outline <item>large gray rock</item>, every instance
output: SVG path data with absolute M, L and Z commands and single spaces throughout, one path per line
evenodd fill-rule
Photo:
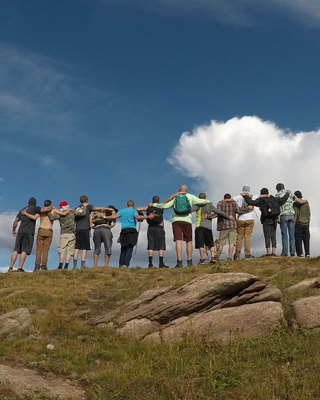
M 21 333 L 27 328 L 32 325 L 32 321 L 31 316 L 27 308 L 20 308 L 13 311 L 7 313 L 0 316 L 0 337 L 9 336 L 13 336 Z
M 317 278 L 309 278 L 302 281 L 286 289 L 289 291 L 297 291 L 302 292 L 310 288 L 320 288 L 320 277 L 315 277 Z
M 313 297 L 303 298 L 296 301 L 292 304 L 294 315 L 295 324 L 301 327 L 312 328 L 320 327 L 320 296 L 311 296 Z
M 249 304 L 230 308 L 220 309 L 198 314 L 192 317 L 184 317 L 176 320 L 164 327 L 159 331 L 146 336 L 144 340 L 158 342 L 162 340 L 167 341 L 174 342 L 188 336 L 193 336 L 199 338 L 205 337 L 207 341 L 219 340 L 223 342 L 227 342 L 236 337 L 265 335 L 269 333 L 274 329 L 283 325 L 284 319 L 282 307 L 280 303 L 272 302 L 261 302 L 263 303 Z
M 65 400 L 63 399 L 76 400 L 86 400 L 85 390 L 61 378 L 49 376 L 43 377 L 36 372 L 29 369 L 21 368 L 13 368 L 4 365 L 0 365 L 0 383 L 1 387 L 9 391 L 15 395 L 17 399 L 23 399 L 27 396 L 31 396 L 42 395 L 51 398 Z
M 265 334 L 280 324 L 283 319 L 280 290 L 274 287 L 269 287 L 255 276 L 244 273 L 218 273 L 199 276 L 178 289 L 162 288 L 153 289 L 143 293 L 136 299 L 127 304 L 123 309 L 109 312 L 105 315 L 93 318 L 88 322 L 94 325 L 107 324 L 114 327 L 118 333 L 141 339 L 152 340 L 169 339 L 173 341 L 178 340 L 188 334 L 199 336 L 209 335 L 210 338 L 219 338 L 225 340 L 226 336 L 230 337 L 230 332 L 239 331 L 247 335 Z

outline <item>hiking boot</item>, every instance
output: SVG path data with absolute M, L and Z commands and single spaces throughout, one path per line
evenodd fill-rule
M 192 259 L 188 260 L 187 261 L 187 266 L 192 266 L 193 264 Z
M 249 255 L 245 255 L 245 259 L 251 259 L 256 258 L 250 254 Z
M 197 264 L 200 265 L 204 265 L 205 264 L 205 260 L 204 259 L 200 259 L 199 263 Z
M 58 268 L 56 269 L 61 270 L 62 268 L 62 266 L 58 266 Z
M 36 265 L 35 266 L 33 272 L 38 271 L 40 271 L 40 266 Z
M 232 259 L 231 257 L 227 257 L 227 260 L 225 261 L 229 262 L 233 260 Z
M 26 271 L 22 268 L 18 268 L 17 271 L 20 272 L 24 272 Z
M 160 264 L 159 267 L 160 268 L 168 268 L 170 267 L 164 264 Z
M 271 254 L 270 255 L 270 256 L 275 257 L 277 256 L 275 255 L 277 254 L 273 253 Z
M 128 266 L 124 265 L 120 265 L 119 268 L 128 268 Z
M 149 263 L 148 268 L 153 268 L 154 267 L 151 263 L 150 265 Z
M 239 259 L 239 256 L 235 255 L 233 256 L 233 260 L 235 260 Z
M 71 269 L 74 270 L 78 269 L 77 266 L 75 266 Z
M 210 262 L 210 264 L 213 264 L 217 263 L 217 259 L 215 257 L 211 257 Z
M 183 268 L 183 265 L 178 264 L 173 268 Z
M 64 268 L 62 269 L 68 270 L 68 266 L 64 266 Z
M 39 268 L 42 270 L 43 270 L 47 271 L 48 269 L 46 265 L 43 265 Z

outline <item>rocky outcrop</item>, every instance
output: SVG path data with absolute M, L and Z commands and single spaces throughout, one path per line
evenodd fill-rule
M 7 313 L 0 316 L 0 337 L 9 336 L 14 336 L 21 333 L 27 328 L 32 325 L 32 321 L 31 316 L 27 308 L 20 308 L 13 311 Z
M 177 289 L 165 288 L 152 289 L 143 293 L 136 299 L 128 304 L 121 310 L 116 310 L 90 320 L 92 325 L 108 324 L 116 329 L 120 334 L 132 336 L 136 338 L 155 341 L 162 340 L 176 341 L 191 334 L 197 337 L 204 337 L 211 339 L 229 340 L 233 334 L 251 336 L 266 334 L 283 323 L 283 313 L 281 305 L 281 293 L 276 287 L 270 287 L 255 276 L 244 273 L 217 273 L 203 275 Z
M 313 278 L 309 278 L 302 281 L 286 289 L 289 291 L 297 291 L 302 292 L 310 288 L 320 288 L 320 277 L 317 277 Z
M 81 388 L 72 384 L 66 380 L 57 377 L 51 376 L 42 377 L 36 372 L 29 369 L 21 368 L 14 368 L 0 364 L 0 385 L 13 394 L 15 399 L 25 399 L 27 395 L 28 397 L 35 396 L 40 394 L 49 398 L 59 399 L 82 400 L 86 400 L 85 391 Z
M 311 296 L 313 297 L 303 298 L 297 300 L 292 304 L 292 308 L 294 313 L 294 324 L 300 327 L 309 328 L 315 328 L 320 327 L 320 296 Z

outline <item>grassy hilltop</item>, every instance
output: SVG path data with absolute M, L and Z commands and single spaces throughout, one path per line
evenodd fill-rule
M 71 271 L 46 271 L 35 273 L 9 273 L 0 275 L 0 315 L 21 307 L 27 307 L 32 315 L 33 326 L 24 334 L 11 338 L 5 338 L 0 341 L 0 363 L 12 366 L 22 366 L 44 373 L 52 373 L 78 382 L 86 389 L 89 400 L 107 400 L 111 399 L 132 400 L 283 400 L 320 400 L 320 332 L 316 330 L 292 329 L 289 324 L 292 316 L 291 303 L 298 298 L 319 294 L 317 289 L 310 289 L 302 294 L 286 292 L 286 288 L 306 278 L 320 276 L 320 259 L 278 258 L 272 259 L 264 258 L 245 261 L 240 260 L 220 264 L 220 272 L 246 272 L 269 280 L 283 292 L 283 305 L 289 326 L 276 331 L 266 337 L 239 339 L 227 345 L 189 339 L 177 344 L 150 344 L 118 336 L 109 328 L 94 327 L 84 323 L 90 318 L 116 308 L 135 298 L 144 291 L 154 287 L 169 286 L 178 287 L 201 274 L 218 272 L 209 265 L 167 270 L 133 268 L 128 270 L 108 267 L 101 267 Z M 0 399 L 11 399 L 10 394 L 0 386 Z M 54 348 L 48 349 L 47 344 L 52 344 Z

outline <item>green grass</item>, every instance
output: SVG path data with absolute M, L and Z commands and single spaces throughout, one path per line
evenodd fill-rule
M 44 372 L 52 372 L 81 384 L 87 391 L 88 399 L 161 400 L 320 400 L 320 382 L 318 378 L 320 367 L 320 330 L 294 329 L 290 327 L 291 303 L 300 297 L 318 294 L 318 289 L 310 289 L 304 293 L 288 292 L 286 288 L 306 278 L 320 276 L 320 259 L 286 259 L 280 258 L 272 260 L 261 259 L 223 263 L 217 267 L 206 266 L 167 270 L 134 268 L 127 270 L 102 267 L 72 271 L 47 271 L 29 274 L 8 273 L 0 275 L 0 313 L 4 313 L 20 307 L 27 307 L 32 314 L 33 326 L 24 334 L 11 338 L 3 338 L 0 342 L 0 362 L 13 366 L 22 366 Z M 287 328 L 277 330 L 265 337 L 238 339 L 226 345 L 215 342 L 198 341 L 190 338 L 176 344 L 151 344 L 121 337 L 107 327 L 94 327 L 86 323 L 88 319 L 122 306 L 147 289 L 166 286 L 177 287 L 204 273 L 213 273 L 218 270 L 224 272 L 246 272 L 268 280 L 282 290 L 285 315 L 289 323 Z M 14 399 L 0 387 L 0 400 Z M 54 345 L 53 351 L 47 348 L 48 343 Z M 39 395 L 38 400 L 46 400 Z

